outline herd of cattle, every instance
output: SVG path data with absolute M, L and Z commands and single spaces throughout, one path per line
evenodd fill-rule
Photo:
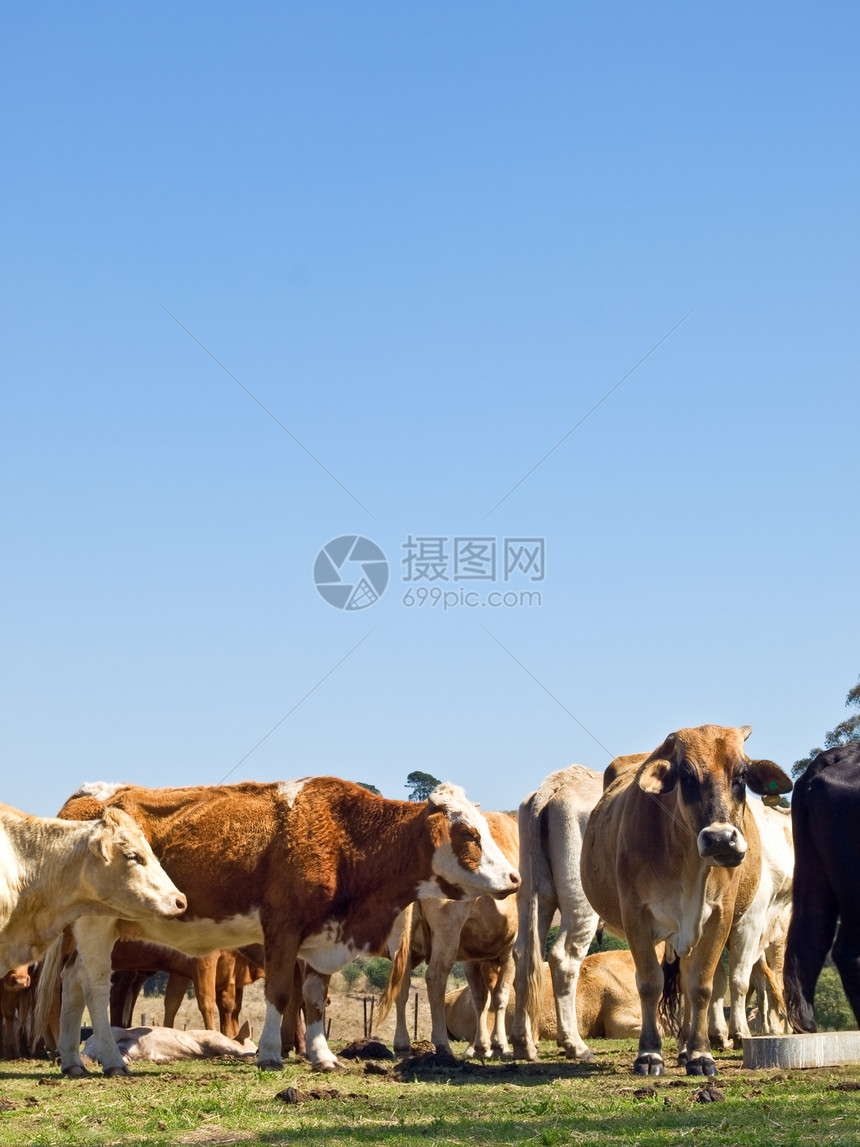
M 860 1020 L 860 902 L 855 883 L 859 840 L 851 830 L 860 810 L 860 745 L 830 750 L 818 756 L 795 786 L 791 815 L 777 807 L 792 782 L 774 762 L 748 759 L 743 746 L 751 729 L 705 726 L 672 732 L 654 752 L 616 758 L 602 775 L 576 765 L 552 774 L 520 806 L 518 825 L 504 813 L 483 813 L 453 784 L 440 784 L 425 803 L 388 800 L 334 777 L 163 790 L 115 784 L 84 784 L 51 820 L 0 807 L 0 968 L 5 971 L 3 1015 L 9 1022 L 33 970 L 39 979 L 30 1030 L 41 1034 L 67 1075 L 84 1075 L 80 1035 L 85 1005 L 94 1031 L 88 1050 L 111 1076 L 129 1070 L 119 1046 L 148 966 L 146 952 L 171 950 L 179 995 L 193 976 L 207 1027 L 214 1028 L 216 1000 L 223 1034 L 236 1035 L 236 991 L 265 972 L 266 1016 L 256 1053 L 259 1067 L 278 1070 L 289 1050 L 302 1048 L 317 1070 L 339 1066 L 324 1036 L 329 977 L 359 954 L 391 952 L 392 969 L 381 1012 L 397 1007 L 395 1050 L 410 1050 L 406 1010 L 411 968 L 425 959 L 433 1044 L 449 1051 L 448 1032 L 467 1034 L 470 1054 L 537 1058 L 537 1038 L 553 1037 L 570 1058 L 592 1058 L 584 1037 L 640 1033 L 634 1073 L 663 1073 L 662 1034 L 677 1031 L 680 1061 L 692 1075 L 715 1074 L 711 1046 L 748 1036 L 747 996 L 756 987 L 763 1030 L 814 1030 L 812 1003 L 816 981 L 830 949 L 852 1007 Z M 463 1018 L 464 1001 L 445 1001 L 447 976 L 456 960 L 464 960 L 473 1020 Z M 585 957 L 600 923 L 628 941 L 630 951 Z M 548 954 L 550 979 L 543 978 L 543 950 L 556 912 L 561 926 Z M 726 1030 L 722 999 L 728 986 L 731 1017 Z M 728 985 L 721 958 L 728 949 Z

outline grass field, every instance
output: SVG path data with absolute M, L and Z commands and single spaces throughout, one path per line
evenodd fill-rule
M 22 1147 L 39 1144 L 147 1144 L 318 1144 L 322 1147 L 375 1144 L 598 1144 L 602 1147 L 681 1144 L 854 1145 L 860 1143 L 860 1066 L 789 1072 L 744 1070 L 739 1052 L 718 1056 L 719 1074 L 714 1084 L 725 1097 L 702 1103 L 698 1094 L 703 1084 L 671 1066 L 664 1077 L 651 1081 L 632 1076 L 633 1041 L 595 1041 L 596 1059 L 591 1065 L 569 1064 L 544 1043 L 539 1064 L 464 1064 L 396 1076 L 392 1061 L 371 1065 L 372 1075 L 360 1060 L 338 1075 L 313 1075 L 305 1064 L 292 1063 L 280 1074 L 262 1073 L 249 1063 L 224 1060 L 168 1065 L 136 1065 L 132 1078 L 61 1080 L 56 1069 L 44 1062 L 22 1061 L 0 1065 L 0 1143 Z M 299 1093 L 288 1103 L 278 1095 L 291 1086 Z

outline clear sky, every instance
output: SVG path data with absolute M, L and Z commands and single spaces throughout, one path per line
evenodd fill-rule
M 753 725 L 748 752 L 789 766 L 846 715 L 843 696 L 858 679 L 858 79 L 860 9 L 853 3 L 343 3 L 33 3 L 4 7 L 3 240 L 3 802 L 50 815 L 83 780 L 125 780 L 161 786 L 330 774 L 372 783 L 399 799 L 412 769 L 461 783 L 484 807 L 512 808 L 551 771 L 577 761 L 602 771 L 612 755 L 654 749 L 671 729 L 704 723 Z M 344 535 L 374 542 L 389 564 L 383 596 L 366 608 L 338 609 L 313 584 L 318 552 Z M 349 557 L 335 572 L 349 588 L 386 567 Z

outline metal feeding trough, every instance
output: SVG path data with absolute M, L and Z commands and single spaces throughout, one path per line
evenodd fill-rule
M 767 1068 L 819 1068 L 860 1062 L 860 1031 L 848 1031 L 743 1037 L 743 1067 L 754 1069 Z

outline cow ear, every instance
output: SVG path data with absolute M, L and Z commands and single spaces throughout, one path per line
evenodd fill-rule
M 107 844 L 105 838 L 106 835 L 104 822 L 99 825 L 99 830 L 90 837 L 89 846 L 90 851 L 98 858 L 108 864 L 110 859 Z
M 751 734 L 752 730 L 751 726 L 745 725 L 738 730 L 742 733 L 744 742 L 748 739 Z
M 639 787 L 644 792 L 657 795 L 661 795 L 670 792 L 674 788 L 676 780 L 676 771 L 672 762 L 668 760 L 658 758 L 650 761 L 641 768 L 638 778 Z
M 791 780 L 778 765 L 768 760 L 750 760 L 748 765 L 747 786 L 751 791 L 761 796 L 774 796 L 790 792 L 793 786 Z

